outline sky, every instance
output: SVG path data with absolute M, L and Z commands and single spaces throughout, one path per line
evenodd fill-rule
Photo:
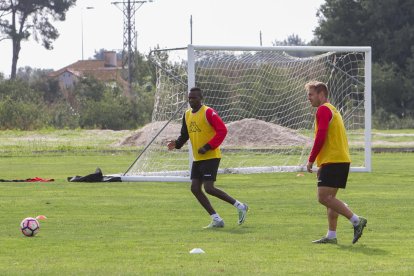
M 154 0 L 143 4 L 136 10 L 135 19 L 135 28 L 137 32 L 137 47 L 139 52 L 146 54 L 157 46 L 161 48 L 169 48 L 184 47 L 191 43 L 190 19 L 192 16 L 192 45 L 241 46 L 260 46 L 260 32 L 263 46 L 272 46 L 275 40 L 282 41 L 294 33 L 306 42 L 312 41 L 314 29 L 317 25 L 316 11 L 325 0 Z M 127 0 L 78 0 L 75 6 L 68 11 L 64 22 L 55 22 L 54 26 L 58 29 L 60 36 L 53 44 L 53 50 L 46 50 L 32 39 L 22 42 L 22 48 L 17 66 L 56 70 L 82 59 L 82 52 L 85 59 L 92 58 L 95 52 L 101 49 L 120 51 L 123 47 L 123 19 L 122 4 L 116 5 L 112 2 L 121 2 Z M 10 76 L 12 53 L 10 40 L 1 40 L 0 45 L 0 70 L 6 77 Z

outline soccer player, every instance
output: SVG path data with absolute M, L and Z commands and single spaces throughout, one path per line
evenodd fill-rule
M 356 243 L 362 235 L 364 229 L 367 224 L 367 219 L 359 216 L 352 212 L 348 206 L 343 202 L 336 198 L 337 193 L 339 188 L 345 189 L 346 185 L 351 161 L 350 157 L 346 132 L 341 115 L 333 105 L 328 102 L 329 92 L 326 84 L 318 81 L 310 81 L 305 86 L 307 93 L 308 99 L 313 107 L 317 107 L 315 122 L 315 139 L 307 164 L 307 171 L 311 173 L 314 172 L 312 168 L 315 160 L 319 168 L 317 172 L 318 190 L 318 202 L 327 207 L 328 229 L 326 236 L 318 240 L 313 241 L 313 243 L 337 243 L 336 229 L 339 214 L 346 217 L 352 224 L 354 228 L 354 235 L 352 243 Z
M 190 138 L 193 155 L 193 161 L 191 171 L 191 191 L 200 203 L 212 218 L 211 224 L 203 228 L 219 228 L 224 227 L 224 221 L 214 209 L 202 189 L 203 183 L 205 192 L 235 206 L 238 210 L 238 224 L 240 225 L 245 221 L 248 209 L 248 205 L 240 202 L 214 186 L 221 157 L 220 145 L 224 140 L 227 133 L 227 128 L 215 110 L 207 106 L 202 103 L 203 96 L 200 88 L 195 87 L 190 89 L 188 96 L 188 101 L 191 108 L 185 112 L 182 121 L 181 133 L 177 140 L 173 140 L 168 142 L 167 146 L 169 150 L 180 149 Z

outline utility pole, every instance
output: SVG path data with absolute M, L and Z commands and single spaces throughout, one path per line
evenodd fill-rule
M 136 41 L 137 33 L 135 30 L 135 14 L 138 9 L 145 3 L 149 2 L 153 2 L 152 0 L 144 1 L 139 1 L 125 0 L 118 2 L 114 2 L 110 3 L 117 6 L 122 11 L 124 16 L 123 33 L 123 41 L 122 62 L 122 66 L 124 70 L 126 66 L 128 71 L 127 76 L 129 94 L 132 95 L 132 75 L 134 70 L 135 63 L 134 61 L 135 51 L 137 48 Z M 122 8 L 119 6 L 122 5 Z
M 81 40 L 82 60 L 84 60 L 84 32 L 83 15 L 83 9 L 90 10 L 90 9 L 94 9 L 95 8 L 91 6 L 87 6 L 87 7 L 81 9 Z
M 190 44 L 193 44 L 193 25 L 192 14 L 190 17 Z
M 262 46 L 262 31 L 260 30 L 259 36 L 260 42 L 260 46 Z

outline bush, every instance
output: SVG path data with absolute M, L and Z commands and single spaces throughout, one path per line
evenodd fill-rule
M 153 103 L 153 96 L 147 92 L 143 92 L 144 89 L 137 91 L 137 99 L 130 99 L 122 95 L 121 89 L 96 85 L 94 81 L 89 80 L 80 84 L 75 92 L 78 104 L 79 124 L 80 128 L 94 128 L 120 130 L 123 129 L 134 129 L 150 121 Z M 99 98 L 97 95 L 99 89 Z
M 374 114 L 372 118 L 372 127 L 376 129 L 413 129 L 414 127 L 414 117 L 409 117 L 399 118 L 397 115 L 387 112 L 383 109 L 378 109 Z
M 0 108 L 1 128 L 2 130 L 9 129 L 32 130 L 44 127 L 44 122 L 47 121 L 47 115 L 44 111 L 42 107 L 35 103 L 11 100 L 13 99 L 9 98 L 0 102 Z
M 150 122 L 153 104 L 153 93 L 149 93 L 147 85 L 134 87 L 136 99 L 130 99 L 122 95 L 122 91 L 118 88 L 109 87 L 96 80 L 90 78 L 81 80 L 73 92 L 71 103 L 63 97 L 55 81 L 46 80 L 34 82 L 32 87 L 28 82 L 20 79 L 14 80 L 8 80 L 0 82 L 0 129 L 9 129 L 32 130 L 51 127 L 58 128 L 94 128 L 120 130 L 125 129 L 134 129 Z
M 47 125 L 50 126 L 61 129 L 65 128 L 74 129 L 75 129 L 79 127 L 79 114 L 77 114 L 73 108 L 66 102 L 62 101 L 51 106 L 50 105 L 48 109 L 49 115 L 49 121 Z

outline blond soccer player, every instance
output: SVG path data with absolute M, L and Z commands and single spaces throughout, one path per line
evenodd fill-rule
M 345 189 L 347 181 L 351 161 L 350 157 L 346 132 L 341 115 L 335 107 L 328 101 L 329 92 L 326 84 L 318 81 L 310 81 L 305 86 L 310 104 L 317 109 L 315 117 L 315 139 L 307 164 L 307 171 L 312 173 L 314 162 L 316 162 L 318 169 L 317 173 L 318 199 L 319 202 L 327 208 L 328 232 L 323 238 L 313 241 L 313 243 L 326 243 L 337 244 L 337 237 L 336 233 L 338 216 L 341 215 L 347 218 L 352 224 L 354 228 L 354 235 L 352 243 L 356 243 L 362 235 L 363 231 L 367 224 L 367 219 L 353 213 L 347 205 L 336 197 L 339 189 Z

